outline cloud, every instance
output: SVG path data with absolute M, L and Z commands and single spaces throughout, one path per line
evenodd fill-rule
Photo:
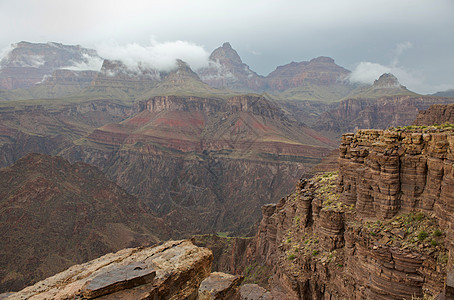
M 391 68 L 377 63 L 369 62 L 360 62 L 353 71 L 350 75 L 349 79 L 353 82 L 359 82 L 363 83 L 372 84 L 378 77 L 384 73 L 392 73 Z
M 422 91 L 424 88 L 424 79 L 422 75 L 417 73 L 398 66 L 392 65 L 388 66 L 377 63 L 371 62 L 360 62 L 349 76 L 349 80 L 353 82 L 359 82 L 369 84 L 371 84 L 377 79 L 384 73 L 391 73 L 397 77 L 400 83 L 407 87 L 411 90 L 417 90 Z
M 15 48 L 15 44 L 10 44 L 9 46 L 5 47 L 4 48 L 0 50 L 0 61 L 7 58 L 7 57 L 11 51 Z
M 76 63 L 68 67 L 65 67 L 65 69 L 77 71 L 89 70 L 98 71 L 102 68 L 103 59 L 99 57 L 95 56 L 91 56 L 87 54 L 84 54 L 83 57 L 84 57 L 84 61 L 82 62 Z
M 402 54 L 407 50 L 413 47 L 413 45 L 411 42 L 407 41 L 406 42 L 400 43 L 396 45 L 396 47 L 393 52 L 394 52 L 395 56 L 392 63 L 393 66 L 397 66 L 398 62 L 399 64 L 399 59 Z
M 3 48 L 0 52 L 0 59 L 2 63 L 2 64 L 6 64 L 18 67 L 33 67 L 37 68 L 45 64 L 44 56 L 40 55 L 23 55 L 17 59 L 15 60 L 11 60 L 10 54 L 13 49 L 18 45 L 16 44 L 12 44 L 7 47 Z
M 201 46 L 189 42 L 177 40 L 175 41 L 159 43 L 153 40 L 149 46 L 143 46 L 136 43 L 132 43 L 124 45 L 114 44 L 103 44 L 96 48 L 101 57 L 112 60 L 120 60 L 129 68 L 133 70 L 138 70 L 140 66 L 159 70 L 160 71 L 169 71 L 177 67 L 176 60 L 180 59 L 186 62 L 193 69 L 198 69 L 202 67 L 208 66 L 208 61 L 209 53 Z
M 411 42 L 406 41 L 402 43 L 397 44 L 393 51 L 394 57 L 389 65 L 385 65 L 374 62 L 364 61 L 357 64 L 357 65 L 348 78 L 352 82 L 359 82 L 368 84 L 372 84 L 377 79 L 384 73 L 391 73 L 397 77 L 401 84 L 405 85 L 410 89 L 420 90 L 424 84 L 424 79 L 422 75 L 407 69 L 399 65 L 399 57 L 406 51 L 414 46 Z

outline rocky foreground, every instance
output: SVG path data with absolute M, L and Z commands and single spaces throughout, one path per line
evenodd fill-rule
M 89 262 L 80 265 L 76 265 L 62 272 L 15 293 L 0 294 L 0 299 L 91 299 L 95 298 L 100 299 L 196 299 L 202 300 L 217 299 L 271 299 L 270 293 L 257 285 L 249 284 L 239 287 L 244 277 L 217 272 L 210 273 L 213 256 L 209 249 L 195 246 L 188 240 L 168 241 L 160 246 L 144 248 L 128 248 L 115 253 L 111 253 Z

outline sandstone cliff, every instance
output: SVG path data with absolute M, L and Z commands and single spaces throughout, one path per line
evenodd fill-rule
M 293 193 L 274 204 L 267 205 L 262 208 L 263 217 L 256 236 L 245 252 L 251 266 L 257 263 L 271 269 L 269 282 L 274 294 L 284 294 L 286 298 L 305 299 L 409 299 L 413 297 L 440 296 L 452 297 L 452 276 L 454 184 L 453 166 L 454 132 L 450 127 L 438 128 L 421 128 L 410 129 L 378 130 L 361 130 L 354 134 L 345 134 L 340 147 L 339 174 L 329 173 L 300 181 Z

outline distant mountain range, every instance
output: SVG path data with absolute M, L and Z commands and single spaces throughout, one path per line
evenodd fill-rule
M 144 95 L 159 95 L 175 93 L 175 87 L 160 83 L 166 80 L 168 73 L 144 67 L 131 70 L 121 61 L 104 60 L 101 67 L 96 70 L 82 70 L 93 66 L 89 64 L 94 61 L 101 62 L 102 58 L 92 49 L 55 43 L 36 44 L 27 42 L 20 42 L 0 61 L 0 89 L 5 90 L 0 93 L 0 98 L 6 100 L 62 97 L 79 93 L 97 94 L 102 93 L 125 99 L 132 97 L 136 98 Z M 382 86 L 379 90 L 373 86 L 349 82 L 350 71 L 336 64 L 331 57 L 319 57 L 308 61 L 294 62 L 278 67 L 267 76 L 262 76 L 251 70 L 229 43 L 225 43 L 220 47 L 214 50 L 210 56 L 208 66 L 194 71 L 205 85 L 185 82 L 183 90 L 187 93 L 210 95 L 229 95 L 248 92 L 262 93 L 266 92 L 281 100 L 312 100 L 326 102 L 331 102 L 349 98 L 376 98 L 394 93 L 396 87 Z M 400 89 L 399 94 L 416 95 L 405 89 Z M 184 62 L 179 62 L 180 69 Z

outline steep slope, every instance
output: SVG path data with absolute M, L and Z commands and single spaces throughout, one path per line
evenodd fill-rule
M 80 46 L 65 45 L 58 43 L 38 43 L 20 42 L 13 45 L 13 49 L 0 61 L 0 88 L 7 89 L 29 88 L 42 81 L 47 76 L 51 76 L 54 71 L 58 69 L 62 69 L 80 64 L 87 64 L 93 59 L 99 59 L 95 50 L 84 48 Z
M 54 274 L 76 263 L 88 261 L 106 253 L 128 247 L 156 243 L 162 237 L 168 237 L 171 233 L 162 220 L 154 216 L 148 208 L 138 199 L 128 194 L 122 189 L 106 179 L 105 175 L 96 168 L 83 163 L 77 163 L 72 165 L 61 157 L 53 157 L 41 154 L 31 154 L 16 162 L 12 167 L 0 169 L 0 206 L 1 216 L 0 229 L 2 242 L 0 246 L 1 257 L 0 291 L 13 291 Z
M 106 125 L 94 131 L 75 146 L 60 153 L 71 160 L 82 160 L 100 167 L 109 177 L 131 193 L 139 196 L 169 221 L 181 234 L 229 231 L 245 234 L 259 217 L 261 205 L 270 201 L 272 197 L 285 194 L 291 186 L 292 178 L 318 162 L 335 146 L 333 142 L 288 118 L 286 114 L 269 100 L 256 95 L 233 97 L 227 100 L 184 96 L 158 96 L 141 103 L 141 112 L 120 123 Z
M 264 78 L 260 76 L 250 69 L 249 66 L 242 62 L 241 58 L 228 42 L 226 42 L 220 47 L 214 50 L 209 57 L 209 65 L 208 67 L 197 70 L 197 72 L 201 80 L 213 87 L 220 88 L 227 88 L 239 91 L 259 91 L 264 90 L 265 86 Z

